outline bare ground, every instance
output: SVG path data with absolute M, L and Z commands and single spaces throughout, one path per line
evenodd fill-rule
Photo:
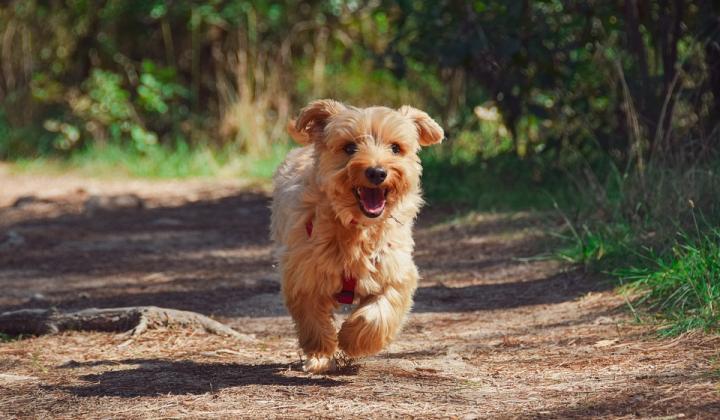
M 366 359 L 339 375 L 317 376 L 302 374 L 291 322 L 282 305 L 267 232 L 269 217 L 267 193 L 230 181 L 158 182 L 89 180 L 67 176 L 14 175 L 0 166 L 0 312 L 22 308 L 78 308 L 152 305 L 201 312 L 256 338 L 239 341 L 185 328 L 153 330 L 128 343 L 126 337 L 111 333 L 73 332 L 0 343 L 0 417 L 114 418 L 245 417 L 470 417 L 519 418 L 626 417 L 720 418 L 720 393 L 717 361 L 719 338 L 696 333 L 669 340 L 659 340 L 650 326 L 635 324 L 609 283 L 548 259 L 525 258 L 550 251 L 543 233 L 559 221 L 537 214 L 468 214 L 459 218 L 455 209 L 429 207 L 423 211 L 416 233 L 416 260 L 424 276 L 409 323 L 394 344 L 379 356 Z

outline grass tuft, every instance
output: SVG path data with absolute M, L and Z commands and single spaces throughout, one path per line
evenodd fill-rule
M 645 314 L 657 313 L 659 321 L 668 324 L 659 331 L 664 336 L 676 335 L 695 329 L 710 331 L 720 331 L 720 228 L 710 228 L 703 232 L 697 228 L 694 234 L 681 233 L 668 245 L 643 235 L 642 231 L 624 223 L 585 225 L 577 229 L 567 220 L 569 232 L 561 235 L 567 245 L 556 252 L 556 257 L 575 264 L 582 264 L 588 269 L 603 272 L 619 280 L 625 292 L 636 298 L 628 303 L 634 313 L 641 308 Z
M 637 303 L 644 304 L 651 310 L 662 312 L 671 324 L 660 332 L 665 335 L 675 335 L 692 329 L 717 330 L 720 325 L 720 229 L 715 228 L 706 233 L 701 233 L 694 238 L 684 233 L 676 240 L 670 251 L 663 255 L 649 254 L 646 259 L 646 263 L 642 266 L 614 270 L 613 275 L 617 276 L 633 290 L 642 293 Z
M 567 219 L 568 233 L 558 235 L 567 245 L 556 252 L 557 257 L 565 261 L 576 264 L 581 264 L 588 268 L 593 268 L 602 271 L 607 267 L 616 264 L 620 260 L 635 256 L 634 246 L 635 234 L 628 224 L 610 224 L 595 226 L 586 223 L 577 229 Z

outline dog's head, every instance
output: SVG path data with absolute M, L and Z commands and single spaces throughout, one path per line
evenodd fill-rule
M 427 146 L 441 142 L 444 136 L 443 129 L 424 112 L 409 106 L 404 106 L 397 110 L 384 107 L 359 108 L 348 106 L 333 100 L 318 100 L 311 103 L 301 111 L 294 125 L 289 126 L 290 135 L 302 144 L 314 144 L 317 153 L 316 182 L 343 223 L 378 220 L 391 216 L 393 208 L 413 197 L 415 203 L 419 203 L 421 164 L 417 154 L 421 146 Z

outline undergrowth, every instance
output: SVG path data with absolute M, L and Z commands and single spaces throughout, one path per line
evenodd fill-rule
M 564 208 L 573 205 L 573 193 L 568 187 L 562 173 L 542 170 L 542 163 L 522 159 L 509 152 L 501 153 L 494 156 L 477 159 L 459 160 L 455 154 L 455 148 L 422 151 L 421 155 L 423 168 L 422 183 L 425 197 L 432 203 L 443 203 L 457 205 L 474 210 L 491 211 L 532 210 L 549 210 L 553 208 L 553 203 L 558 202 Z
M 715 228 L 706 233 L 699 232 L 695 235 L 680 234 L 669 251 L 664 253 L 658 253 L 652 250 L 647 251 L 644 264 L 615 270 L 611 273 L 621 279 L 633 291 L 642 293 L 637 303 L 645 306 L 649 309 L 662 312 L 670 324 L 661 330 L 662 334 L 673 335 L 693 329 L 716 330 L 720 325 L 720 229 Z
M 633 297 L 628 303 L 634 313 L 644 320 L 659 323 L 661 335 L 675 335 L 695 329 L 716 332 L 720 330 L 720 218 L 717 205 L 720 183 L 714 164 L 704 168 L 694 168 L 690 170 L 666 169 L 662 173 L 652 172 L 652 183 L 632 176 L 617 179 L 622 183 L 614 188 L 619 194 L 606 196 L 604 203 L 598 204 L 597 210 L 603 217 L 584 214 L 572 220 L 561 210 L 567 227 L 562 235 L 565 245 L 555 253 L 557 257 L 566 261 L 584 265 L 587 270 L 602 272 L 616 279 L 621 286 L 621 292 Z M 581 190 L 576 193 L 581 200 L 589 202 Z
M 22 338 L 22 336 L 14 336 L 3 333 L 0 333 L 0 343 L 13 341 L 18 340 Z

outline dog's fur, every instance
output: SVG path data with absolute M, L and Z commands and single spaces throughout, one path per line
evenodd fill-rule
M 295 123 L 287 126 L 291 136 L 304 146 L 291 152 L 275 174 L 271 230 L 278 252 L 285 303 L 295 322 L 300 345 L 307 357 L 304 370 L 317 373 L 332 370 L 338 346 L 349 358 L 374 354 L 382 350 L 398 332 L 411 306 L 418 279 L 418 271 L 412 259 L 413 246 L 412 226 L 422 203 L 420 184 L 421 166 L 417 153 L 421 147 L 441 142 L 444 135 L 442 128 L 424 112 L 408 106 L 395 110 L 384 107 L 355 108 L 332 100 L 316 100 L 303 109 Z M 359 189 L 376 188 L 364 171 L 371 167 L 381 167 L 387 171 L 387 177 L 378 187 L 387 192 L 384 209 L 380 215 L 368 214 Z M 344 274 L 356 278 L 355 299 L 356 307 L 336 334 L 333 311 L 338 305 L 334 297 L 341 289 Z M 356 151 L 351 154 L 346 151 L 349 143 L 355 143 Z M 308 234 L 308 222 L 312 222 L 312 234 Z

